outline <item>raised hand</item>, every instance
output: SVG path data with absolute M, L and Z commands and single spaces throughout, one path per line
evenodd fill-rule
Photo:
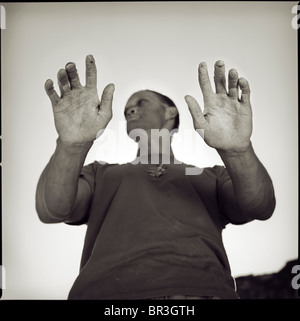
M 82 86 L 80 82 L 75 63 L 68 63 L 64 69 L 60 69 L 57 76 L 61 95 L 60 97 L 54 89 L 52 80 L 47 80 L 45 84 L 45 90 L 51 101 L 53 110 L 56 129 L 62 142 L 70 144 L 92 142 L 106 127 L 112 117 L 112 104 L 114 89 L 114 85 L 110 84 L 105 87 L 99 101 L 97 90 L 97 73 L 95 61 L 91 54 L 86 57 L 86 85 Z
M 195 130 L 204 130 L 204 140 L 210 146 L 219 150 L 241 151 L 247 148 L 250 144 L 250 137 L 252 133 L 252 114 L 250 100 L 250 89 L 246 79 L 238 77 L 238 72 L 234 69 L 230 70 L 228 76 L 228 92 L 226 89 L 225 66 L 222 61 L 215 62 L 214 79 L 216 89 L 216 93 L 213 92 L 208 74 L 206 63 L 202 62 L 199 66 L 198 70 L 199 82 L 202 92 L 204 100 L 204 108 L 203 112 L 195 99 L 191 96 L 186 96 L 185 98 L 192 116 Z M 239 97 L 239 88 L 241 91 L 241 97 Z

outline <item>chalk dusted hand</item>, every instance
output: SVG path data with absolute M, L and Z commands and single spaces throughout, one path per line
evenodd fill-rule
M 86 57 L 86 85 L 82 86 L 80 82 L 75 63 L 68 63 L 64 69 L 60 69 L 57 76 L 61 95 L 60 97 L 54 89 L 52 80 L 47 80 L 45 84 L 45 90 L 51 101 L 53 110 L 56 129 L 62 142 L 69 143 L 82 143 L 91 142 L 96 139 L 97 134 L 101 133 L 106 127 L 112 117 L 112 104 L 114 88 L 113 84 L 107 85 L 104 89 L 100 100 L 99 101 L 97 90 L 97 73 L 95 61 L 91 54 Z
M 250 88 L 247 80 L 243 78 L 239 78 L 236 69 L 231 69 L 228 74 L 228 92 L 226 88 L 225 66 L 222 61 L 215 62 L 214 79 L 216 89 L 216 93 L 213 92 L 208 73 L 206 63 L 200 63 L 198 70 L 199 82 L 202 92 L 204 100 L 204 107 L 203 112 L 194 97 L 188 95 L 184 97 L 186 101 L 193 119 L 194 128 L 200 133 L 208 145 L 218 150 L 235 151 L 242 151 L 250 145 L 250 137 L 252 133 L 252 114 L 250 100 Z M 239 97 L 239 90 L 241 90 L 241 97 Z

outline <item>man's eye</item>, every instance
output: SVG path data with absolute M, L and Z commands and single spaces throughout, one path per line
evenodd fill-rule
M 142 106 L 146 104 L 147 102 L 148 104 L 148 100 L 144 99 L 140 99 L 138 103 L 139 106 Z

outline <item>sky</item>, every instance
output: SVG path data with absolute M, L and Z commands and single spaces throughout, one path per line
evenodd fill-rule
M 125 163 L 134 159 L 138 146 L 126 136 L 123 112 L 126 101 L 133 92 L 143 89 L 156 90 L 169 96 L 177 105 L 181 117 L 180 130 L 174 139 L 173 148 L 177 160 L 202 167 L 223 163 L 215 150 L 205 145 L 200 136 L 194 132 L 191 117 L 184 99 L 187 94 L 194 96 L 203 107 L 202 95 L 197 80 L 197 64 L 206 61 L 212 81 L 214 62 L 220 59 L 225 62 L 226 69 L 235 68 L 250 84 L 254 127 L 251 139 L 255 152 L 273 179 L 277 203 L 273 216 L 268 221 L 256 221 L 240 226 L 228 225 L 223 233 L 223 239 L 234 277 L 252 274 L 256 275 L 275 272 L 281 269 L 287 261 L 295 259 L 298 255 L 298 172 L 297 33 L 292 24 L 294 2 L 180 2 L 18 3 L 2 3 L 6 13 L 6 29 L 1 29 L 2 156 L 2 260 L 6 273 L 6 286 L 1 299 L 65 299 L 78 273 L 86 226 L 75 227 L 62 224 L 45 224 L 39 221 L 35 208 L 35 191 L 39 176 L 53 153 L 57 139 L 50 102 L 44 90 L 44 83 L 48 78 L 53 79 L 57 89 L 56 72 L 71 61 L 76 63 L 80 78 L 84 84 L 85 55 L 92 53 L 97 63 L 99 95 L 109 82 L 116 85 L 113 106 L 114 115 L 105 132 L 94 144 L 86 159 L 86 164 L 98 160 L 114 163 Z

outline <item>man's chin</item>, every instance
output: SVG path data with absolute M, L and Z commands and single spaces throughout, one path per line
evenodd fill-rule
M 146 132 L 146 130 L 142 128 L 138 127 L 127 127 L 127 134 L 129 135 L 131 133 L 142 133 Z
M 136 138 L 139 137 L 139 138 L 143 137 L 146 139 L 148 139 L 148 133 L 146 133 L 150 130 L 147 128 L 143 128 L 136 123 L 135 125 L 133 121 L 132 123 L 127 124 L 127 133 L 129 137 L 136 141 Z
M 145 126 L 141 126 L 141 123 L 137 120 L 133 120 L 129 122 L 127 122 L 127 131 L 128 135 L 131 131 L 135 130 L 133 131 L 143 131 L 147 130 L 143 127 Z

